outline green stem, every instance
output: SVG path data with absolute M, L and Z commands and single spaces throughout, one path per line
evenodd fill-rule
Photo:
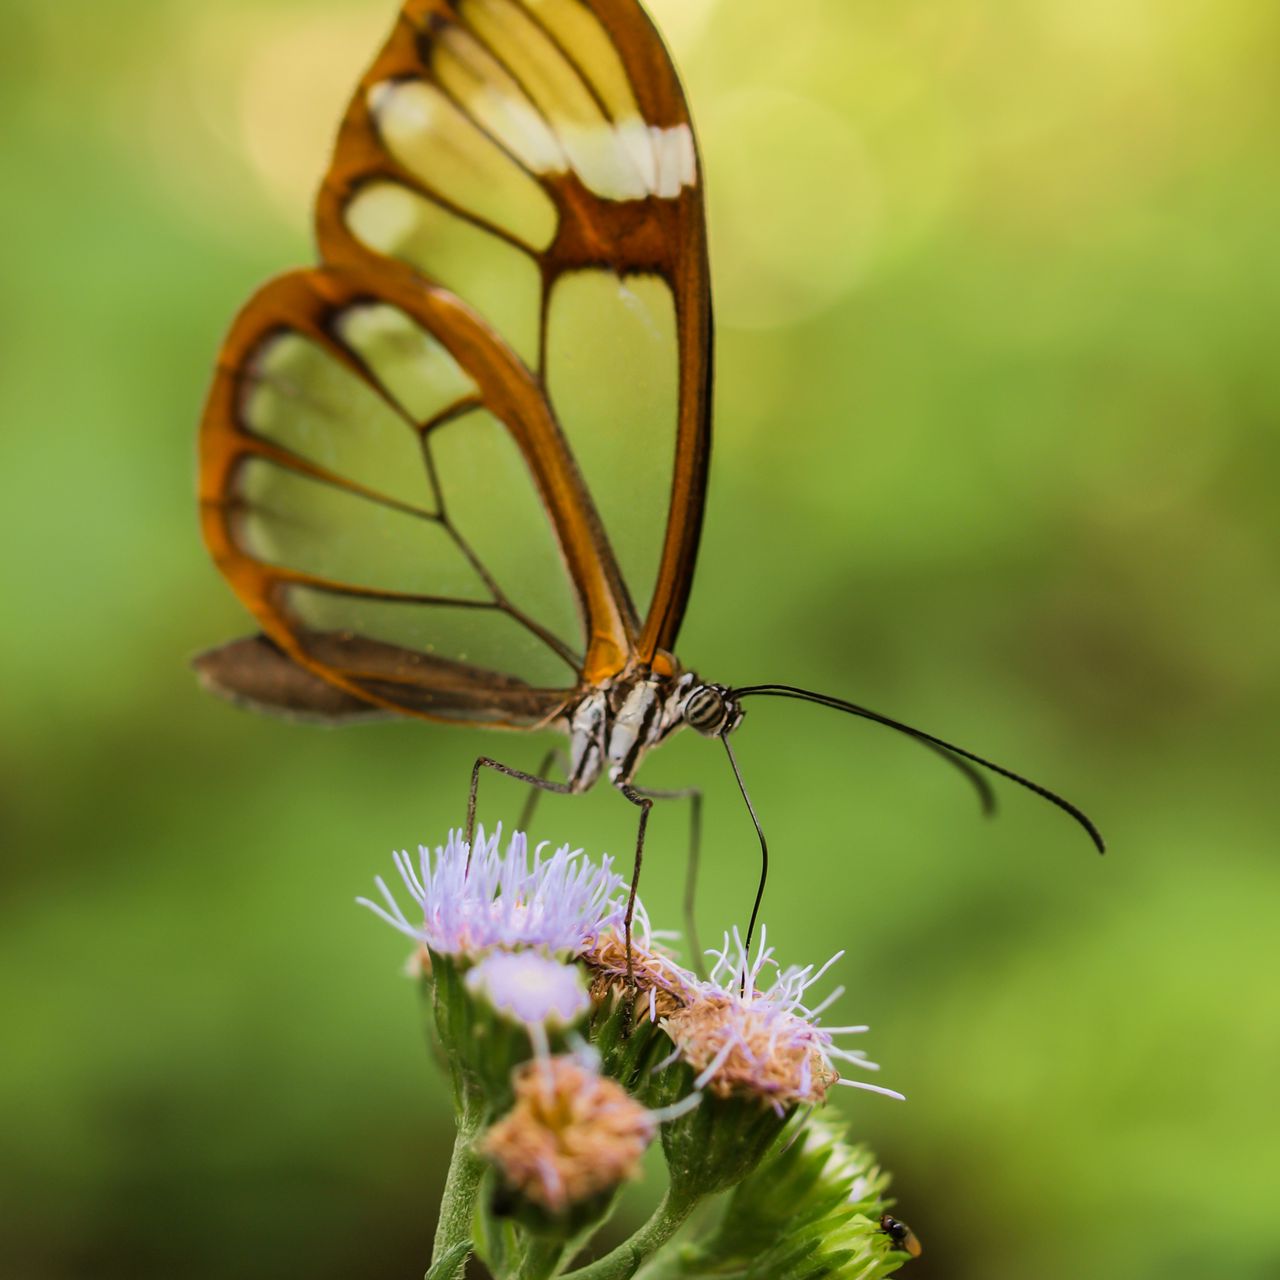
M 481 1180 L 487 1164 L 475 1151 L 474 1142 L 482 1126 L 479 1116 L 463 1113 L 459 1118 L 458 1129 L 440 1207 L 432 1257 L 433 1264 L 438 1262 L 459 1245 L 471 1242 L 475 1204 Z M 464 1280 L 465 1256 L 453 1272 L 446 1280 Z
M 696 1196 L 677 1196 L 669 1189 L 650 1219 L 630 1238 L 604 1257 L 585 1267 L 570 1273 L 564 1280 L 629 1280 L 646 1260 L 673 1237 L 692 1212 L 697 1203 Z
M 523 1257 L 517 1267 L 512 1273 L 512 1280 L 548 1280 L 557 1275 L 568 1248 L 561 1242 L 540 1241 L 535 1238 L 530 1240 Z

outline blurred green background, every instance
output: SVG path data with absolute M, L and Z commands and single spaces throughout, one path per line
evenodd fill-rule
M 766 915 L 784 960 L 818 960 L 847 947 L 838 1022 L 870 1021 L 869 1047 L 910 1102 L 841 1096 L 853 1124 L 896 1173 L 902 1213 L 926 1242 L 920 1280 L 1280 1277 L 1276 796 L 1280 260 L 1280 7 L 1251 0 L 897 0 L 668 0 L 655 6 L 685 76 L 705 149 L 720 330 L 717 455 L 698 584 L 679 650 L 686 664 L 724 682 L 785 679 L 853 697 L 995 756 L 1079 800 L 1111 838 L 1105 861 L 1059 813 L 1006 787 L 1001 820 L 984 823 L 959 781 L 908 741 L 798 703 L 756 704 L 736 743 L 777 857 Z M 391 0 L 7 1 L 0 58 L 5 204 L 0 400 L 3 501 L 3 966 L 2 1274 L 10 1278 L 420 1275 L 449 1132 L 446 1093 L 423 1048 L 401 940 L 352 905 L 397 848 L 439 839 L 459 819 L 469 761 L 484 749 L 532 767 L 543 744 L 405 723 L 326 733 L 251 718 L 198 693 L 187 656 L 246 627 L 198 541 L 193 493 L 194 422 L 230 315 L 264 276 L 310 260 L 308 207 L 342 103 L 394 15 Z M 706 932 L 744 918 L 757 871 L 752 835 L 719 753 L 687 734 L 654 757 L 644 781 L 709 789 Z M 605 791 L 543 806 L 543 834 L 625 854 L 632 813 Z M 655 916 L 675 924 L 685 819 L 660 812 L 645 890 Z M 490 818 L 521 799 L 497 781 L 487 793 Z

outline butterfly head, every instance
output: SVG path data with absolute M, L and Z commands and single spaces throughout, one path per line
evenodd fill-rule
M 727 687 L 713 684 L 695 683 L 690 689 L 681 706 L 681 714 L 685 723 L 703 736 L 710 737 L 723 736 L 736 728 L 743 717 L 742 709 Z

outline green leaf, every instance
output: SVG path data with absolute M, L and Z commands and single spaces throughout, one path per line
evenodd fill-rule
M 465 1262 L 472 1250 L 472 1242 L 468 1240 L 459 1243 L 451 1248 L 427 1271 L 424 1280 L 454 1280 L 455 1274 Z

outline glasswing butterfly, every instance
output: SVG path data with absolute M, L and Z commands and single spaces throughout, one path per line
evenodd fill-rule
M 686 103 L 667 50 L 637 0 L 405 0 L 391 35 L 351 99 L 315 205 L 320 267 L 286 273 L 265 286 L 239 314 L 223 346 L 201 426 L 199 483 L 203 533 L 211 555 L 262 631 L 202 655 L 194 663 L 207 688 L 258 709 L 337 723 L 385 713 L 521 730 L 557 728 L 570 738 L 563 783 L 481 758 L 472 771 L 466 834 L 472 835 L 480 770 L 491 767 L 547 791 L 582 793 L 602 775 L 640 810 L 632 902 L 654 793 L 633 785 L 644 754 L 685 724 L 722 742 L 760 838 L 764 871 L 768 850 L 728 741 L 749 696 L 796 697 L 877 721 L 920 741 L 964 770 L 990 808 L 992 793 L 974 764 L 1030 788 L 1073 815 L 1102 849 L 1096 828 L 1077 808 L 1033 783 L 961 748 L 847 701 L 780 684 L 731 688 L 701 681 L 672 652 L 691 589 L 711 446 L 712 312 L 699 153 Z

